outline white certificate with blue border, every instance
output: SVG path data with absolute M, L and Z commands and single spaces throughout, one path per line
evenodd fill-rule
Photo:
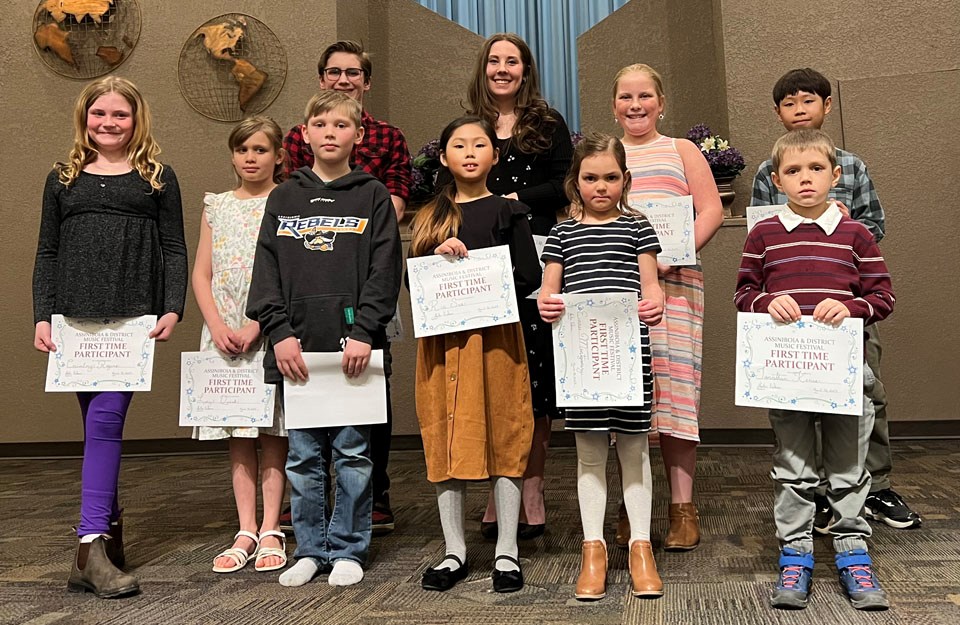
M 638 297 L 636 292 L 620 293 L 563 294 L 565 309 L 559 320 L 553 323 L 553 337 L 557 403 L 558 407 L 591 407 L 640 406 L 645 405 L 642 380 L 643 368 L 641 353 L 641 329 L 637 311 Z
M 758 222 L 773 216 L 777 216 L 790 211 L 789 206 L 785 205 L 753 206 L 748 206 L 746 209 L 747 230 L 748 234 Z
M 688 266 L 697 264 L 694 230 L 694 209 L 691 195 L 643 201 L 632 205 L 635 210 L 639 210 L 650 223 L 656 232 L 660 243 L 661 251 L 657 256 L 659 263 L 675 266 Z
M 49 353 L 45 391 L 50 392 L 104 391 L 147 391 L 151 390 L 155 340 L 147 336 L 157 325 L 156 315 L 119 319 L 83 319 L 54 314 L 51 319 L 51 337 L 57 349 Z
M 513 275 L 513 268 L 508 245 L 470 250 L 467 259 L 443 255 L 433 255 L 408 259 L 407 263 L 414 331 L 417 338 L 518 322 L 519 318 Z
M 767 313 L 741 313 L 737 317 L 736 405 L 766 408 L 852 415 L 862 415 L 863 387 L 863 319 L 848 318 L 836 327 L 814 321 L 812 316 L 802 316 L 800 321 L 786 324 L 777 322 Z
M 264 383 L 263 359 L 265 352 L 261 351 L 238 355 L 225 355 L 216 350 L 181 353 L 181 385 L 179 426 L 243 427 L 270 427 L 273 423 L 275 395 L 275 385 Z

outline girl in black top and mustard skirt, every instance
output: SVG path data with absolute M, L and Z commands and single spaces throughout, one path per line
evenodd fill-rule
M 438 565 L 425 571 L 421 585 L 428 590 L 447 590 L 468 573 L 464 532 L 464 505 L 466 480 L 491 479 L 501 527 L 505 528 L 497 541 L 493 586 L 498 593 L 522 589 L 523 579 L 517 558 L 516 527 L 519 518 L 520 482 L 526 468 L 533 428 L 533 418 L 523 333 L 519 323 L 419 338 L 416 373 L 416 406 L 423 440 L 429 481 L 435 482 L 447 555 Z M 446 126 L 441 136 L 441 161 L 449 170 L 454 181 L 418 213 L 413 224 L 411 256 L 441 254 L 468 257 L 469 250 L 500 245 L 509 245 L 518 299 L 535 290 L 541 274 L 523 203 L 493 195 L 486 187 L 487 172 L 497 159 L 493 127 L 478 117 L 463 117 Z

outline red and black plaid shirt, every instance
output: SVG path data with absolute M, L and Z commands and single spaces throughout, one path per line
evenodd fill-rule
M 409 197 L 411 186 L 411 160 L 407 144 L 401 131 L 388 123 L 373 118 L 365 109 L 362 114 L 361 123 L 364 129 L 364 136 L 360 145 L 354 147 L 351 157 L 351 166 L 359 165 L 385 185 L 391 195 L 399 197 L 406 201 Z M 283 141 L 283 146 L 286 152 L 285 170 L 287 175 L 303 166 L 312 167 L 314 162 L 314 156 L 310 147 L 303 136 L 302 125 L 297 125 L 289 131 Z

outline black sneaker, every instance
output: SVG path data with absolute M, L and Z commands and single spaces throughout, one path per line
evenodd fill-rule
M 371 528 L 373 536 L 381 536 L 392 532 L 395 528 L 395 522 L 394 515 L 389 504 L 389 498 L 382 501 L 373 503 Z
M 922 524 L 921 516 L 909 508 L 900 495 L 891 489 L 884 489 L 868 495 L 865 505 L 865 513 L 867 518 L 872 520 L 881 521 L 893 528 L 900 529 L 919 528 Z
M 816 509 L 813 526 L 815 532 L 822 535 L 828 535 L 833 522 L 833 513 L 828 500 L 824 495 L 815 494 L 814 499 Z

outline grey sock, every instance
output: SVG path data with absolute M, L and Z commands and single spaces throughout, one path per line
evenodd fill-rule
M 518 559 L 517 531 L 521 501 L 521 478 L 494 477 L 494 495 L 497 512 L 498 534 L 495 556 L 505 555 Z M 519 570 L 517 565 L 507 559 L 500 559 L 495 561 L 495 568 L 502 571 Z
M 441 524 L 445 541 L 446 554 L 456 555 L 462 562 L 466 562 L 465 528 L 465 483 L 461 480 L 449 480 L 437 484 L 436 488 Z M 446 568 L 452 571 L 457 570 L 461 565 L 451 558 L 445 558 L 436 568 Z
M 320 563 L 318 559 L 308 557 L 298 559 L 292 567 L 280 575 L 278 582 L 282 585 L 288 587 L 296 587 L 304 585 L 313 579 L 316 575 L 320 567 Z

